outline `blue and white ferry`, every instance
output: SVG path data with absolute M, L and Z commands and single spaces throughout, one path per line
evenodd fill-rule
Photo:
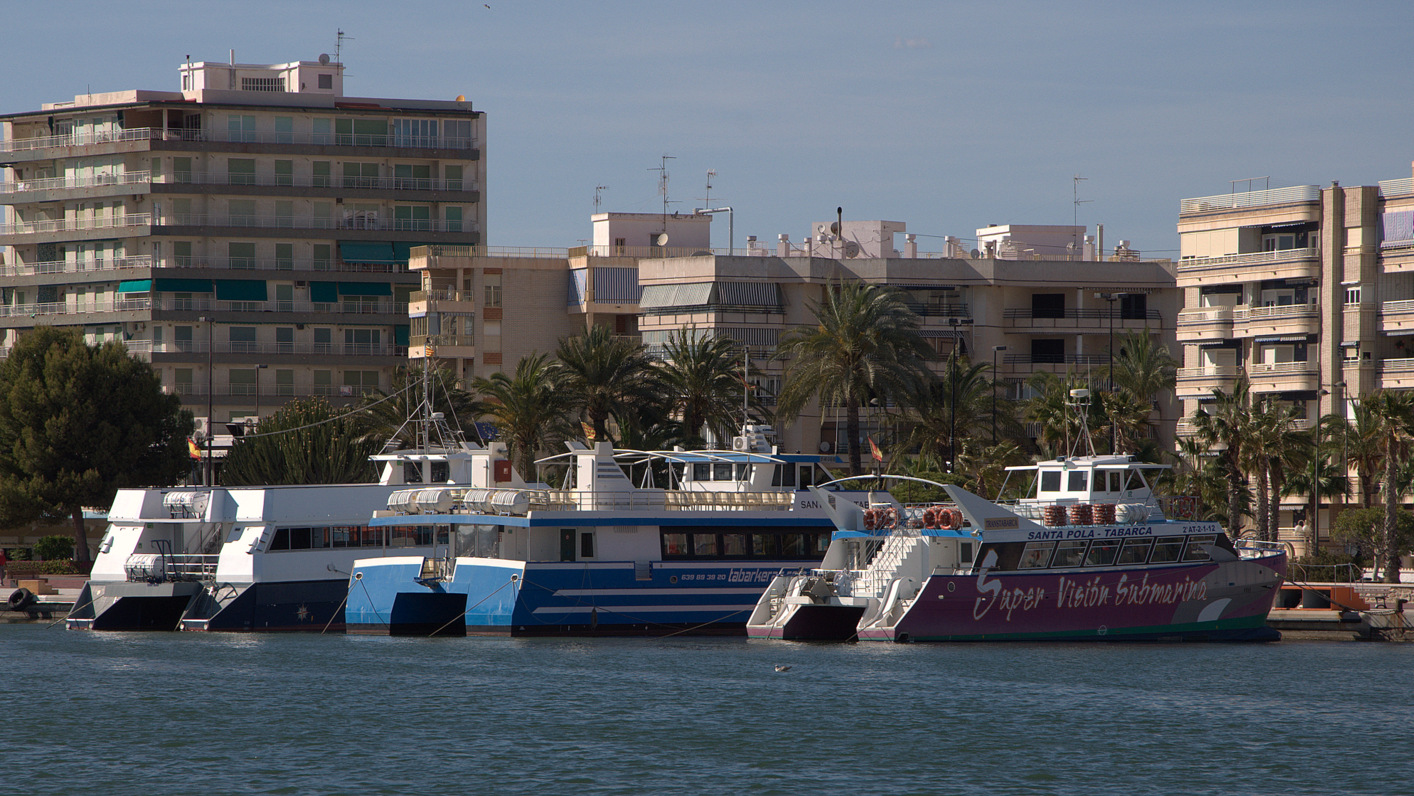
M 825 466 L 839 464 L 835 457 L 780 453 L 766 441 L 769 428 L 747 426 L 729 451 L 617 452 L 604 441 L 591 448 L 573 442 L 563 458 L 568 465 L 566 488 L 482 489 L 443 487 L 399 491 L 369 526 L 432 527 L 451 542 L 441 554 L 370 557 L 354 561 L 345 614 L 347 632 L 416 635 L 579 635 L 740 634 L 762 591 L 780 571 L 818 566 L 834 528 L 807 487 L 832 478 Z M 840 494 L 867 505 L 867 492 Z

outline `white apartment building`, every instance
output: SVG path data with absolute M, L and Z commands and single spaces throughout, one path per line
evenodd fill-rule
M 409 329 L 407 303 L 419 280 L 407 267 L 411 248 L 421 245 L 479 246 L 485 235 L 485 118 L 469 101 L 345 97 L 343 65 L 322 56 L 317 60 L 265 65 L 201 62 L 180 65 L 180 91 L 135 90 L 90 94 L 0 119 L 0 352 L 38 323 L 81 328 L 89 341 L 120 340 L 159 371 L 164 389 L 179 394 L 204 426 L 209 402 L 218 431 L 229 419 L 268 411 L 295 396 L 322 395 L 343 402 L 372 387 L 388 388 L 392 368 L 406 364 Z

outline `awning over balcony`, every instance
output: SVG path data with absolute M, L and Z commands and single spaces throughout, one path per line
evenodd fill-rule
M 337 291 L 340 296 L 389 296 L 393 294 L 391 284 L 383 282 L 338 282 Z
M 215 294 L 216 299 L 227 301 L 267 301 L 267 283 L 262 280 L 214 280 Z
M 161 278 L 153 280 L 153 292 L 176 292 L 209 293 L 213 290 L 212 280 L 204 279 Z
M 674 307 L 688 307 L 705 306 L 708 302 L 713 284 L 709 282 L 705 283 L 654 285 L 644 286 L 639 304 L 642 309 L 652 309 Z
M 1254 342 L 1259 344 L 1282 343 L 1303 343 L 1312 341 L 1313 335 L 1302 334 L 1302 335 L 1259 336 L 1254 338 Z
M 120 282 L 118 288 L 118 293 L 143 293 L 150 292 L 152 287 L 152 279 L 146 279 L 144 280 L 125 280 Z
M 339 245 L 340 249 L 340 255 L 344 262 L 379 264 L 394 264 L 397 259 L 392 242 L 341 241 Z M 408 260 L 404 255 L 403 262 Z

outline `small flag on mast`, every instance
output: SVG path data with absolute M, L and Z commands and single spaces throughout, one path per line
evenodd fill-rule
M 879 462 L 883 462 L 883 456 L 880 450 L 874 441 L 871 434 L 868 438 L 870 447 L 870 451 L 872 458 Z

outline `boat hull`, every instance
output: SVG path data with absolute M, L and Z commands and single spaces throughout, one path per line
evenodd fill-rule
M 803 604 L 790 607 L 790 616 L 780 623 L 769 625 L 748 625 L 747 632 L 749 638 L 760 639 L 806 641 L 850 641 L 856 636 L 858 624 L 865 611 L 865 606 L 833 604 Z
M 348 633 L 430 635 L 434 631 L 451 632 L 459 617 L 465 634 L 523 636 L 648 636 L 687 633 L 698 635 L 743 635 L 747 619 L 765 587 L 780 570 L 796 562 L 652 562 L 650 566 L 632 562 L 529 562 L 482 558 L 458 558 L 446 579 L 422 579 L 422 557 L 361 560 L 356 566 L 346 614 Z
M 1281 637 L 1265 625 L 1282 578 L 1287 560 L 1284 554 L 1255 559 L 1095 572 L 1076 571 L 1041 573 L 1003 572 L 929 577 L 913 602 L 895 609 L 900 615 L 892 625 L 887 608 L 883 620 L 859 629 L 860 640 L 904 641 L 1095 640 L 1099 641 L 1182 640 L 1205 641 L 1269 641 Z
M 315 581 L 263 582 L 238 586 L 223 584 L 214 587 L 190 582 L 150 584 L 117 582 L 88 584 L 67 621 L 70 629 L 125 631 L 177 630 L 223 632 L 314 632 L 343 630 L 343 605 L 349 584 L 344 579 Z M 233 598 L 219 599 L 228 589 L 236 592 Z

